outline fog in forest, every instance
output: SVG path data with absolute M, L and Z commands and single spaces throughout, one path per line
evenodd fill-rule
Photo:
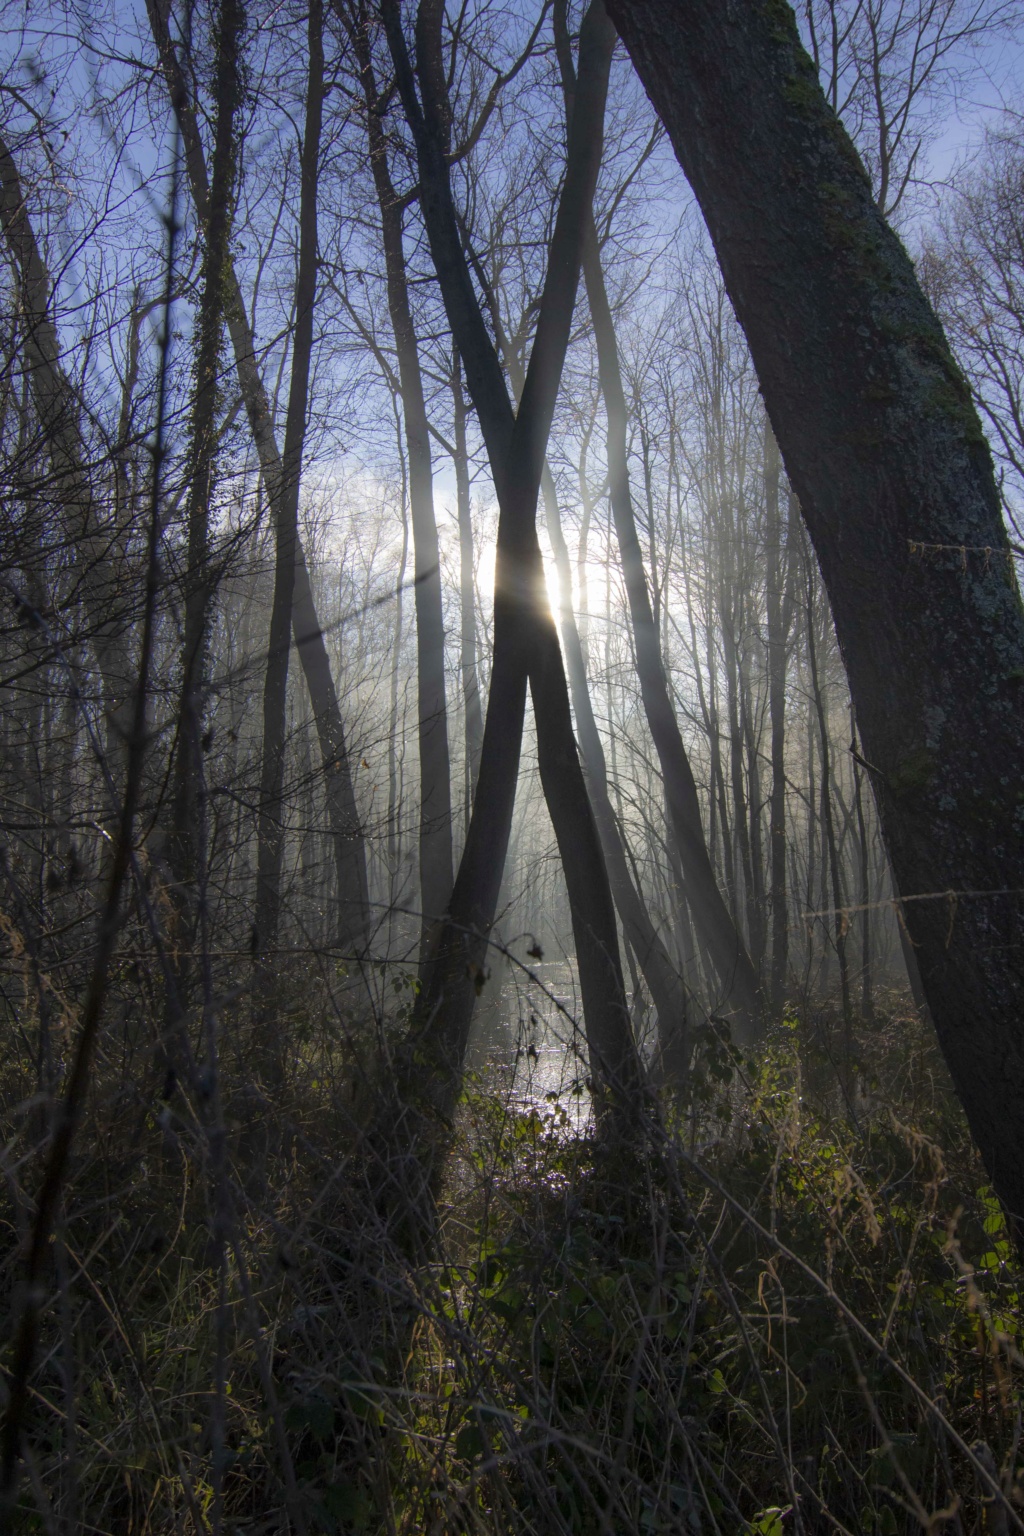
M 518 0 L 80 0 L 11 0 L 0 10 L 0 1223 L 0 1530 L 35 1532 L 789 1536 L 1024 1532 L 1021 1269 L 1024 1252 L 1024 608 L 1024 14 L 1014 0 Z

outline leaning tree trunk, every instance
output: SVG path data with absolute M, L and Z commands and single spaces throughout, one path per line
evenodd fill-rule
M 116 546 L 117 530 L 105 525 L 91 479 L 80 403 L 74 387 L 62 364 L 59 334 L 51 310 L 51 281 L 28 214 L 24 187 L 9 148 L 0 137 L 0 223 L 19 277 L 25 337 L 25 354 L 40 431 L 49 453 L 60 509 L 81 573 L 83 602 L 101 681 L 106 717 L 106 749 L 115 780 L 129 735 L 135 662 L 130 634 L 131 619 L 111 553 Z
M 756 970 L 715 878 L 705 838 L 697 788 L 669 692 L 632 503 L 627 458 L 627 412 L 612 314 L 605 287 L 596 230 L 591 216 L 585 238 L 583 266 L 597 346 L 600 379 L 607 417 L 607 449 L 612 509 L 628 601 L 642 701 L 663 777 L 671 830 L 679 849 L 687 896 L 703 942 L 715 968 L 721 990 L 717 1010 L 731 1016 L 736 1035 L 745 1045 L 753 1042 L 759 1031 L 759 988 Z
M 440 934 L 416 1009 L 402 1073 L 402 1091 L 446 1121 L 452 1112 L 507 851 L 521 749 L 526 687 L 529 678 L 537 724 L 540 773 L 568 886 L 597 1112 L 606 1123 L 627 1130 L 639 1110 L 642 1072 L 630 1030 L 610 886 L 574 740 L 564 666 L 546 596 L 536 525 L 536 509 L 545 451 L 570 330 L 579 270 L 583 222 L 593 194 L 599 162 L 612 35 L 600 0 L 593 0 L 581 30 L 581 89 L 570 135 L 565 182 L 553 234 L 537 331 L 519 412 L 514 414 L 469 274 L 451 192 L 447 138 L 447 90 L 440 44 L 441 7 L 437 0 L 421 0 L 416 24 L 420 103 L 396 4 L 389 0 L 384 15 L 398 86 L 417 145 L 420 201 L 444 302 L 490 457 L 500 508 L 494 606 L 494 654 L 476 798 L 447 921 Z
M 607 767 L 592 704 L 583 647 L 573 608 L 571 567 L 562 527 L 555 483 L 549 465 L 545 462 L 541 482 L 549 538 L 555 559 L 559 592 L 559 621 L 573 712 L 586 772 L 586 785 L 607 870 L 612 895 L 625 937 L 645 979 L 658 1016 L 659 1075 L 678 1091 L 682 1088 L 688 1069 L 691 1045 L 688 1000 L 685 986 L 654 926 L 639 885 L 630 872 L 624 835 L 608 794 Z M 525 375 L 519 349 L 500 338 L 513 390 L 521 400 L 525 386 Z
M 643 894 L 629 868 L 624 838 L 608 792 L 606 760 L 594 714 L 581 639 L 572 605 L 571 569 L 553 478 L 546 467 L 542 484 L 548 532 L 556 562 L 559 588 L 560 625 L 575 719 L 586 772 L 587 786 L 607 866 L 613 896 L 623 931 L 645 980 L 658 1016 L 658 1049 L 660 1074 L 674 1089 L 682 1089 L 688 1071 L 691 1043 L 688 997 L 683 981 L 654 925 Z
M 613 317 L 605 283 L 596 228 L 592 212 L 588 215 L 583 248 L 583 270 L 598 354 L 599 375 L 607 421 L 607 453 L 611 503 L 627 594 L 643 705 L 664 780 L 666 804 L 694 916 L 723 988 L 722 1010 L 732 1014 L 737 1035 L 748 1042 L 757 1036 L 759 1017 L 758 979 L 755 969 L 718 886 L 707 847 L 696 786 L 671 699 L 634 515 L 627 458 L 628 417 Z M 576 86 L 564 7 L 555 6 L 555 32 L 568 118 L 571 114 Z
M 629 1023 L 611 888 L 577 753 L 562 655 L 548 604 L 536 525 L 537 495 L 576 298 L 584 215 L 593 199 L 603 140 L 603 112 L 614 38 L 600 0 L 592 2 L 580 30 L 580 105 L 574 120 L 527 383 L 516 416 L 473 288 L 451 190 L 448 144 L 447 81 L 441 47 L 442 0 L 420 0 L 416 33 L 420 100 L 395 0 L 388 0 L 383 14 L 399 89 L 418 152 L 419 200 L 448 318 L 487 447 L 499 501 L 494 599 L 494 652 L 476 797 L 446 921 L 436 939 L 399 1068 L 399 1090 L 423 1129 L 415 1129 L 420 1174 L 433 1184 L 461 1080 L 473 1006 L 481 980 L 511 831 L 528 680 L 533 697 L 540 776 L 567 882 L 597 1118 L 613 1134 L 631 1135 L 642 1110 L 642 1069 Z
M 726 9 L 695 0 L 608 0 L 615 20 L 701 204 L 736 312 L 746 334 L 770 417 L 824 575 L 899 896 L 938 1037 L 993 1184 L 1021 1236 L 1024 1228 L 1024 826 L 1018 772 L 1024 753 L 1024 621 L 988 449 L 963 378 L 902 246 L 877 209 L 866 174 L 840 122 L 825 102 L 790 9 L 774 0 L 740 0 Z

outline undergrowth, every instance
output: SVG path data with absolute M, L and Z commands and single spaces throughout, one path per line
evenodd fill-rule
M 757 1062 L 743 1060 L 712 1033 L 702 1041 L 687 1102 L 665 1107 L 647 1149 L 605 1151 L 562 1098 L 512 1103 L 485 1081 L 468 1085 L 452 1156 L 433 1263 L 410 1266 L 373 1210 L 360 1171 L 360 1114 L 351 1043 L 309 1050 L 274 1097 L 246 1083 L 243 1058 L 224 1061 L 219 1112 L 230 1150 L 230 1177 L 217 1183 L 211 1159 L 210 1111 L 179 1087 L 165 1098 L 125 1089 L 112 1051 L 95 1090 L 53 1252 L 44 1350 L 36 1373 L 21 1493 L 24 1531 L 404 1533 L 712 1533 L 1010 1531 L 1023 1510 L 1019 1269 L 927 1030 L 897 997 L 857 1039 L 856 1090 L 848 1103 L 838 1093 L 829 1011 L 804 1008 L 777 1028 Z M 5 1120 L 5 1285 L 11 1301 L 39 1163 L 40 1108 L 9 1074 Z

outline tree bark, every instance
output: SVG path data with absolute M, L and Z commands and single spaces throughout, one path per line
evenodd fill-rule
M 843 1045 L 840 1076 L 848 1104 L 852 1098 L 853 1018 L 846 939 L 848 926 L 841 877 L 840 858 L 836 837 L 832 798 L 832 764 L 827 715 L 818 662 L 818 651 L 815 630 L 814 573 L 811 555 L 808 549 L 806 561 L 806 603 L 807 649 L 811 683 L 811 694 L 816 716 L 821 767 L 820 807 L 824 841 L 822 879 L 822 914 L 828 906 L 824 874 L 827 861 L 832 913 L 832 939 L 838 963 L 843 1024 Z M 823 931 L 828 935 L 829 925 L 823 914 Z
M 559 593 L 559 621 L 572 704 L 586 775 L 586 786 L 593 811 L 613 897 L 625 939 L 642 972 L 658 1016 L 658 1050 L 660 1075 L 676 1089 L 682 1089 L 688 1070 L 691 1044 L 688 1001 L 685 987 L 652 921 L 638 883 L 630 872 L 625 839 L 608 792 L 607 767 L 592 704 L 583 647 L 572 604 L 572 573 L 560 515 L 556 487 L 547 461 L 540 477 L 547 529 L 556 565 Z M 518 349 L 500 335 L 512 387 L 521 400 L 526 379 Z
M 873 909 L 870 873 L 870 852 L 863 793 L 863 776 L 859 760 L 855 715 L 851 705 L 851 741 L 850 750 L 853 763 L 854 807 L 856 813 L 861 901 L 861 1009 L 864 1020 L 870 1023 L 874 1018 L 872 980 L 871 922 Z
M 777 442 L 766 417 L 764 432 L 764 473 L 766 516 L 766 595 L 771 751 L 771 782 L 769 828 L 770 898 L 772 933 L 769 991 L 771 1012 L 778 1019 L 784 1010 L 788 968 L 789 940 L 789 916 L 786 871 L 786 792 L 785 759 L 787 657 L 793 606 L 791 573 L 793 568 L 788 550 L 784 552 L 780 494 L 780 463 Z
M 863 166 L 820 90 L 789 8 L 775 0 L 739 0 L 724 10 L 692 0 L 608 0 L 617 24 L 702 206 L 736 313 L 745 331 L 773 426 L 826 582 L 895 880 L 938 1038 L 992 1182 L 1020 1238 L 1024 1219 L 1024 949 L 1024 828 L 1017 770 L 1024 754 L 1024 621 L 988 450 L 967 388 L 905 252 L 877 209 Z
M 660 645 L 658 617 L 652 608 L 630 491 L 627 449 L 628 418 L 613 318 L 605 283 L 596 228 L 591 210 L 584 235 L 583 270 L 597 347 L 600 383 L 607 417 L 607 454 L 611 503 L 628 599 L 642 700 L 662 772 L 669 819 L 704 940 L 725 992 L 720 1005 L 733 1014 L 736 1033 L 747 1044 L 757 1037 L 759 1016 L 757 975 L 719 889 L 708 852 L 695 782 L 669 694 Z M 555 6 L 556 40 L 568 117 L 572 111 L 576 85 L 564 11 Z
M 615 902 L 623 932 L 641 970 L 658 1017 L 658 1051 L 661 1074 L 676 1089 L 682 1088 L 688 1069 L 691 1045 L 687 991 L 652 921 L 644 898 L 630 871 L 622 833 L 608 794 L 606 761 L 592 705 L 584 655 L 572 605 L 571 566 L 561 524 L 556 491 L 549 469 L 545 467 L 542 488 L 545 501 L 548 531 L 558 570 L 562 643 L 566 659 L 573 708 L 586 774 L 587 784 Z
M 462 383 L 461 359 L 453 347 L 452 382 L 456 487 L 460 556 L 460 663 L 465 715 L 465 810 L 467 827 L 471 813 L 479 770 L 483 733 L 483 714 L 480 691 L 477 652 L 474 552 L 467 436 L 467 412 Z

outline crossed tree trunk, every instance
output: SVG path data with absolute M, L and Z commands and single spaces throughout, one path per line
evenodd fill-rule
M 511 828 L 528 680 L 536 714 L 541 779 L 557 838 L 569 893 L 598 1120 L 623 1130 L 636 1123 L 642 1096 L 642 1071 L 629 1023 L 608 873 L 574 741 L 567 685 L 555 625 L 547 604 L 535 517 L 547 442 L 568 339 L 578 281 L 583 229 L 600 163 L 605 96 L 614 37 L 600 0 L 588 9 L 580 35 L 580 82 L 570 134 L 566 175 L 551 247 L 537 331 L 518 412 L 514 412 L 471 280 L 450 185 L 447 95 L 442 49 L 440 0 L 422 0 L 416 26 L 418 92 L 396 3 L 387 0 L 383 15 L 399 92 L 416 143 L 420 204 L 445 307 L 489 454 L 499 504 L 492 673 L 474 808 L 446 922 L 436 941 L 400 1069 L 402 1095 L 447 1123 L 454 1109 L 475 998 L 483 972 Z

